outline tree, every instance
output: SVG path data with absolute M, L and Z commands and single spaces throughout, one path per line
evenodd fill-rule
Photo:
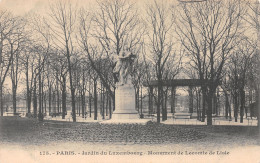
M 140 30 L 140 24 L 137 13 L 134 7 L 134 5 L 125 0 L 114 0 L 110 1 L 101 1 L 97 2 L 98 9 L 92 15 L 83 9 L 80 16 L 80 36 L 81 40 L 80 43 L 82 48 L 86 54 L 92 68 L 96 73 L 101 81 L 102 85 L 106 88 L 113 100 L 113 104 L 115 104 L 114 95 L 115 82 L 113 79 L 113 69 L 115 66 L 113 59 L 113 55 L 119 55 L 125 49 L 133 53 L 134 54 L 138 54 L 139 48 L 139 44 L 142 34 L 142 30 Z M 108 65 L 106 70 L 102 69 L 99 69 L 97 65 L 95 65 L 95 60 L 93 57 L 97 58 L 98 57 L 105 58 L 107 65 Z M 94 56 L 94 54 L 98 56 Z
M 60 0 L 50 5 L 50 9 L 51 9 L 49 14 L 51 19 L 50 24 L 50 28 L 55 39 L 54 43 L 57 49 L 59 49 L 64 55 L 67 59 L 69 76 L 70 86 L 71 95 L 72 107 L 72 114 L 73 122 L 76 122 L 75 101 L 75 88 L 73 82 L 73 74 L 71 58 L 75 53 L 75 48 L 74 44 L 73 35 L 75 31 L 77 21 L 77 7 L 72 5 L 70 1 L 64 1 Z
M 207 125 L 212 125 L 212 106 L 213 96 L 217 87 L 220 83 L 223 74 L 222 73 L 223 68 L 234 46 L 234 42 L 237 36 L 239 36 L 242 31 L 240 29 L 241 21 L 241 17 L 244 13 L 244 11 L 241 7 L 241 2 L 231 0 L 227 1 L 213 0 L 209 0 L 198 3 L 187 3 L 181 4 L 181 9 L 179 12 L 178 18 L 176 23 L 179 37 L 182 44 L 186 50 L 189 56 L 191 65 L 197 72 L 199 79 L 208 81 L 207 86 L 203 86 L 202 89 L 203 98 L 206 97 L 208 106 L 207 111 Z
M 27 41 L 25 30 L 25 20 L 19 17 L 17 17 L 13 19 L 13 24 L 14 28 L 11 34 L 6 38 L 10 47 L 10 53 L 12 57 L 10 65 L 11 67 L 10 75 L 12 83 L 12 90 L 13 100 L 12 98 L 13 104 L 13 112 L 16 113 L 17 90 L 18 82 L 20 77 L 19 76 L 21 72 L 21 69 L 20 60 L 24 47 L 26 39 Z
M 160 116 L 161 108 L 163 101 L 163 88 L 162 84 L 165 79 L 167 79 L 168 74 L 166 72 L 166 68 L 168 63 L 173 62 L 172 65 L 178 65 L 178 60 L 174 52 L 173 43 L 174 45 L 172 32 L 173 28 L 173 23 L 170 11 L 170 9 L 164 1 L 162 2 L 153 1 L 153 3 L 147 6 L 146 12 L 148 16 L 146 20 L 147 28 L 147 38 L 148 42 L 146 45 L 148 51 L 145 55 L 145 59 L 151 63 L 153 67 L 149 70 L 155 72 L 154 77 L 158 82 L 157 99 L 156 98 L 157 110 L 157 122 L 160 123 Z M 175 70 L 177 68 L 171 67 L 171 69 Z
M 30 114 L 31 112 L 31 102 L 32 98 L 33 82 L 34 77 L 35 73 L 35 55 L 33 55 L 33 52 L 31 47 L 27 46 L 22 62 L 22 63 L 24 66 L 24 71 L 26 78 L 26 97 L 27 113 Z
M 57 89 L 59 86 L 59 84 L 61 89 L 61 93 L 62 113 L 62 119 L 65 119 L 65 115 L 67 110 L 66 111 L 67 93 L 67 82 L 68 70 L 68 66 L 66 57 L 61 53 L 63 52 L 56 51 L 55 53 L 50 56 L 49 64 L 54 71 L 52 75 L 55 76 L 56 84 Z M 57 97 L 59 93 L 59 92 L 58 88 L 57 90 Z
M 82 117 L 83 118 L 85 117 L 87 112 L 86 111 L 86 98 L 87 86 L 88 78 L 89 78 L 88 74 L 89 70 L 88 71 L 89 67 L 88 64 L 85 60 L 81 60 L 77 65 L 78 65 L 77 68 L 78 75 L 78 79 L 77 83 L 78 81 L 77 87 L 78 85 L 78 90 L 80 98 L 81 105 Z
M 245 87 L 247 82 L 249 69 L 251 64 L 252 64 L 252 58 L 255 52 L 255 49 L 249 41 L 248 38 L 242 38 L 242 40 L 239 40 L 234 50 L 234 51 L 230 57 L 229 66 L 229 79 L 231 80 L 231 84 L 233 95 L 234 103 L 235 109 L 234 107 L 235 115 L 235 120 L 237 123 L 238 112 L 239 108 L 238 107 L 240 101 L 240 123 L 243 123 L 244 110 L 245 106 Z M 239 98 L 241 99 L 239 101 L 238 97 Z
M 3 109 L 4 111 L 3 104 L 3 91 L 4 83 L 13 59 L 13 54 L 15 53 L 10 53 L 10 43 L 8 46 L 8 40 L 7 38 L 11 36 L 9 35 L 12 35 L 17 24 L 15 24 L 15 19 L 12 15 L 12 14 L 6 11 L 0 11 L 0 54 L 0 100 L 1 116 L 3 116 Z
M 229 75 L 228 76 L 229 72 L 229 71 L 224 72 L 225 76 L 224 74 L 223 80 L 221 86 L 222 89 L 224 93 L 225 97 L 225 116 L 227 120 L 229 117 L 229 120 L 233 119 L 231 117 L 231 107 L 230 103 L 232 102 L 230 102 L 231 96 L 230 98 L 231 90 L 231 83 L 229 77 L 228 79 Z
M 145 64 L 141 59 L 141 57 L 140 57 L 136 59 L 134 63 L 133 70 L 134 73 L 132 74 L 133 78 L 133 84 L 135 88 L 136 100 L 136 108 L 139 112 L 140 105 L 139 103 L 140 96 L 139 98 L 140 92 L 140 87 L 142 90 L 142 85 L 144 81 L 145 76 L 143 75 L 146 73 L 146 69 Z M 142 97 L 141 98 L 142 100 Z
M 32 31 L 30 32 L 34 34 L 31 37 L 31 44 L 33 41 L 33 44 L 31 48 L 31 52 L 32 52 L 34 56 L 35 66 L 32 66 L 32 70 L 34 68 L 31 73 L 32 73 L 33 81 L 33 97 L 34 117 L 35 117 L 38 111 L 38 117 L 41 122 L 43 119 L 43 103 L 44 95 L 43 90 L 45 77 L 45 72 L 47 68 L 46 64 L 48 64 L 48 60 L 50 55 L 53 51 L 51 39 L 51 35 L 49 27 L 46 22 L 44 18 L 38 15 L 34 15 L 30 20 Z M 37 85 L 38 87 L 38 99 L 39 105 L 38 103 L 39 108 L 37 112 Z M 29 60 L 27 61 L 31 61 L 33 60 Z M 37 84 L 38 81 L 38 86 Z
M 246 18 L 245 19 L 248 23 L 250 25 L 250 29 L 253 29 L 254 34 L 253 34 L 252 38 L 254 38 L 256 42 L 256 49 L 254 59 L 255 62 L 253 62 L 252 67 L 253 68 L 251 73 L 252 75 L 252 83 L 254 86 L 255 91 L 256 89 L 256 100 L 258 112 L 258 126 L 260 131 L 260 90 L 259 92 L 260 85 L 259 80 L 260 72 L 260 68 L 259 64 L 257 64 L 257 61 L 259 61 L 259 56 L 260 32 L 260 8 L 260 4 L 258 0 L 254 1 L 250 1 L 249 0 L 248 5 L 250 9 Z M 257 37 L 255 39 L 254 36 L 256 36 Z M 256 32 L 256 35 L 255 34 Z

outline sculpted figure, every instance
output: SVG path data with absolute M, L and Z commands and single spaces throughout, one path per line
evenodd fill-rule
M 124 51 L 119 55 L 114 55 L 115 66 L 113 70 L 113 73 L 115 81 L 117 84 L 122 85 L 126 84 L 131 71 L 131 67 L 135 57 L 137 57 L 129 51 Z

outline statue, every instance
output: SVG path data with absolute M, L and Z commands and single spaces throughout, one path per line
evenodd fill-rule
M 114 58 L 115 66 L 113 70 L 113 74 L 115 81 L 118 85 L 123 85 L 128 83 L 128 79 L 131 72 L 131 70 L 132 64 L 136 55 L 133 54 L 129 51 L 123 51 L 123 52 L 118 55 L 119 56 L 115 55 L 113 56 Z
M 115 52 L 115 49 L 109 49 L 110 51 L 109 53 L 111 58 L 114 64 L 113 65 L 113 76 L 116 84 L 115 95 L 115 109 L 113 112 L 113 118 L 114 120 L 125 119 L 138 119 L 139 115 L 137 111 L 135 109 L 135 101 L 136 103 L 135 91 L 134 87 L 131 81 L 131 76 L 133 63 L 136 56 L 130 50 L 125 48 L 127 46 L 123 46 L 120 52 Z

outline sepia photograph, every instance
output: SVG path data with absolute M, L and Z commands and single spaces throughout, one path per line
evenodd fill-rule
M 232 163 L 260 163 L 260 15 L 260 0 L 0 0 L 0 163 L 86 163 L 189 163 Z

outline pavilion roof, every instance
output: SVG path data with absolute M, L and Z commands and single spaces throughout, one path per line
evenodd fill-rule
M 201 86 L 207 83 L 207 80 L 195 79 L 174 79 L 170 80 L 165 80 L 162 82 L 162 86 Z M 145 87 L 154 86 L 158 86 L 159 84 L 160 83 L 156 80 L 151 80 L 151 81 L 143 83 L 143 84 Z

